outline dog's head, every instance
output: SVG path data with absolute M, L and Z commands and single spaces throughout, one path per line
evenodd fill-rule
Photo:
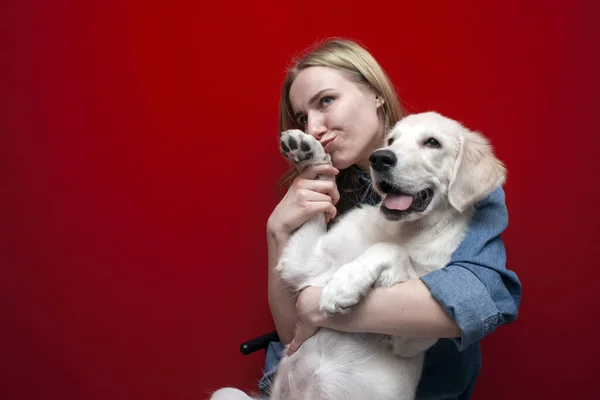
M 469 130 L 456 121 L 434 112 L 426 112 L 405 117 L 394 126 L 386 137 L 385 147 L 377 150 L 370 157 L 370 169 L 375 188 L 384 198 L 380 209 L 389 220 L 416 220 L 430 213 L 433 209 L 448 205 L 462 212 L 490 193 L 496 187 L 504 183 L 506 176 L 504 165 L 494 156 L 492 148 L 487 139 L 480 134 Z

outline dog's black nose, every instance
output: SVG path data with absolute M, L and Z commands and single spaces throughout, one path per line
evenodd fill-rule
M 397 162 L 397 158 L 394 152 L 389 150 L 385 149 L 383 150 L 379 150 L 372 153 L 369 159 L 373 169 L 379 172 L 382 172 L 390 168 L 395 166 Z

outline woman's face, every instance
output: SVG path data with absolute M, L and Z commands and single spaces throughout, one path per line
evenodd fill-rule
M 304 132 L 311 135 L 321 142 L 326 152 L 332 156 L 333 165 L 339 169 L 344 169 L 354 164 L 358 165 L 363 171 L 368 171 L 368 159 L 371 153 L 383 145 L 383 124 L 378 114 L 378 110 L 383 103 L 371 90 L 350 80 L 343 72 L 327 67 L 310 67 L 300 72 L 290 87 L 289 97 L 295 120 L 304 130 Z

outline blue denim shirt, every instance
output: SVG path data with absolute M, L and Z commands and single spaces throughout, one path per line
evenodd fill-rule
M 499 187 L 476 205 L 476 211 L 465 238 L 455 252 L 446 266 L 421 277 L 433 296 L 441 305 L 448 315 L 455 320 L 461 331 L 461 337 L 457 339 L 441 339 L 426 352 L 423 372 L 416 395 L 416 400 L 462 400 L 470 398 L 476 379 L 481 368 L 481 357 L 479 341 L 503 324 L 511 323 L 517 318 L 521 295 L 521 284 L 516 274 L 506 268 L 506 255 L 501 235 L 508 225 L 508 216 L 503 188 Z M 259 384 L 261 391 L 265 391 L 269 382 L 276 370 L 283 348 L 280 342 L 272 342 L 267 349 L 264 375 Z M 363 202 L 373 204 L 381 200 L 373 190 L 368 190 Z M 368 181 L 367 176 L 361 176 L 362 180 Z

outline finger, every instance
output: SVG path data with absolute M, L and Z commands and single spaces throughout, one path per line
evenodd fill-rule
M 289 356 L 296 352 L 304 340 L 299 338 L 297 335 L 295 335 L 290 344 L 288 348 L 287 354 Z
M 333 206 L 331 206 L 325 211 L 327 215 L 326 219 L 326 223 L 329 223 L 337 214 L 337 208 Z
M 301 179 L 294 182 L 297 189 L 298 188 L 305 189 L 328 194 L 334 202 L 334 205 L 339 199 L 339 192 L 335 183 L 336 182 L 325 180 L 313 180 Z
M 293 336 L 292 340 L 289 345 L 288 348 L 287 352 L 288 356 L 292 354 L 296 351 L 298 347 L 296 337 L 297 337 L 298 329 L 300 325 L 300 324 L 297 318 L 296 321 L 293 332 Z
M 337 185 L 337 184 L 334 179 L 331 183 L 332 184 L 331 188 L 327 193 L 331 198 L 334 205 L 340 200 L 340 194 Z
M 331 201 L 312 201 L 307 203 L 306 204 L 306 208 L 308 212 L 311 216 L 321 212 L 324 212 L 332 218 L 334 218 L 338 210 L 332 205 Z
M 295 342 L 293 339 L 292 341 L 288 347 L 287 354 L 289 356 L 291 356 L 297 349 L 297 345 L 296 347 Z
M 299 176 L 300 177 L 313 180 L 319 175 L 337 175 L 340 171 L 331 164 L 315 164 L 313 165 L 309 165 L 304 168 L 301 172 Z
M 317 329 L 313 329 L 313 327 L 309 325 L 298 322 L 297 327 L 296 333 L 293 338 L 288 349 L 288 354 L 292 354 L 299 349 L 306 340 L 316 333 Z
M 318 175 L 335 175 L 339 174 L 339 170 L 329 163 L 325 163 L 321 164 L 315 164 L 309 165 L 302 169 L 301 174 L 308 175 L 313 179 Z
M 327 194 L 316 191 L 305 189 L 299 189 L 297 192 L 297 201 L 301 204 L 308 202 L 327 202 L 332 203 L 332 198 Z
M 331 196 L 332 200 L 332 202 L 335 206 L 337 204 L 340 199 L 340 194 L 338 190 L 337 185 L 335 185 L 333 189 L 330 193 L 327 193 Z

